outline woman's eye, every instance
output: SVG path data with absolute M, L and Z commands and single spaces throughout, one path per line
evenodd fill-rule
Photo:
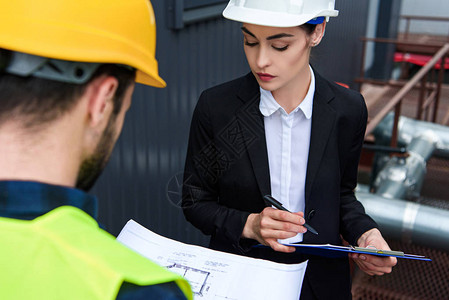
M 246 41 L 243 43 L 247 46 L 252 47 L 257 45 L 259 43 L 255 42 L 251 43 L 251 42 Z
M 283 47 L 280 47 L 272 46 L 273 48 L 274 49 L 278 51 L 283 51 L 288 50 L 286 49 L 290 46 L 287 45 Z

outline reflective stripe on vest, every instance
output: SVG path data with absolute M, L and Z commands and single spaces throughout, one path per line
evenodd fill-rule
M 4 218 L 0 218 L 0 299 L 106 299 L 115 299 L 121 286 L 124 281 L 139 285 L 152 285 L 174 281 L 184 293 L 188 299 L 192 299 L 191 289 L 187 281 L 180 276 L 152 262 L 121 244 L 111 235 L 99 228 L 97 222 L 81 210 L 68 206 L 63 206 L 31 221 Z

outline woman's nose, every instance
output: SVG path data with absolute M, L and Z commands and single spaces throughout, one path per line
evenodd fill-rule
M 268 51 L 265 47 L 259 47 L 259 50 L 257 56 L 256 63 L 258 67 L 258 68 L 262 69 L 270 65 L 270 59 Z

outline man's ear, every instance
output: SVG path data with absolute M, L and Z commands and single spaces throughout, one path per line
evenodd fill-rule
M 88 121 L 91 126 L 95 126 L 102 122 L 107 121 L 114 107 L 113 99 L 116 91 L 118 87 L 118 83 L 117 79 L 111 76 L 101 76 L 95 80 L 86 88 L 85 96 L 88 97 Z

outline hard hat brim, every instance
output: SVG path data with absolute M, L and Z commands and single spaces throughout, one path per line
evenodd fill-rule
M 266 11 L 242 7 L 237 7 L 233 5 L 228 5 L 223 12 L 224 17 L 231 20 L 258 25 L 274 27 L 293 27 L 302 25 L 315 18 L 322 16 L 330 17 L 329 16 L 335 17 L 338 16 L 338 11 L 334 10 L 322 11 L 315 14 L 303 14 L 299 15 L 279 12 Z
M 162 88 L 166 87 L 166 82 L 157 74 L 150 75 L 139 70 L 137 70 L 135 82 L 143 84 L 160 88 Z

